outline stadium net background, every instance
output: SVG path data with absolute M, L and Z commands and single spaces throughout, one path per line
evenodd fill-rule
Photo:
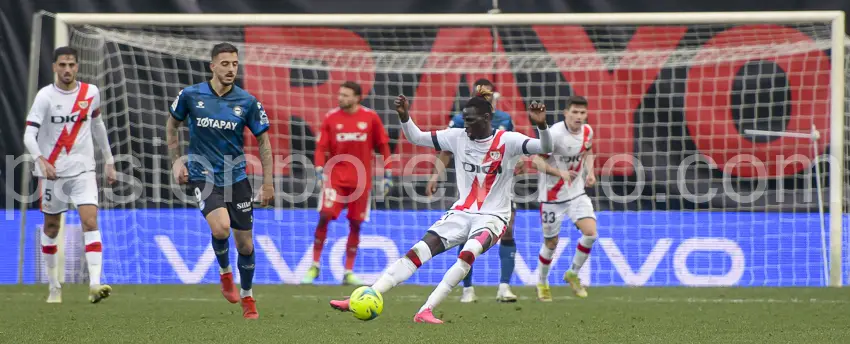
M 663 25 L 329 26 L 251 26 L 250 15 L 245 25 L 69 25 L 69 44 L 81 51 L 80 79 L 100 86 L 110 139 L 124 181 L 101 192 L 105 255 L 105 278 L 112 283 L 204 283 L 217 281 L 208 230 L 190 192 L 172 184 L 164 130 L 170 104 L 183 87 L 209 80 L 209 50 L 217 42 L 228 41 L 240 48 L 240 85 L 259 98 L 270 116 L 272 144 L 281 164 L 275 168 L 277 197 L 276 209 L 255 212 L 256 246 L 260 252 L 256 280 L 260 283 L 296 283 L 309 265 L 318 194 L 311 163 L 321 116 L 336 105 L 336 90 L 341 82 L 354 79 L 364 87 L 364 105 L 377 110 L 389 131 L 396 184 L 384 198 L 379 182 L 374 185 L 371 221 L 364 227 L 356 270 L 368 281 L 413 244 L 456 198 L 451 167 L 442 184 L 443 196 L 425 197 L 424 186 L 434 162 L 434 151 L 413 146 L 402 137 L 392 103 L 398 93 L 412 97 L 412 116 L 423 130 L 443 129 L 470 94 L 470 85 L 481 76 L 493 80 L 501 96 L 496 107 L 511 114 L 518 131 L 534 137 L 525 109 L 532 99 L 547 103 L 550 125 L 563 119 L 564 99 L 573 94 L 590 99 L 589 122 L 594 128 L 598 185 L 587 190 L 598 212 L 600 240 L 582 274 L 590 285 L 691 285 L 810 286 L 827 285 L 830 224 L 818 213 L 819 199 L 828 207 L 829 185 L 831 30 L 829 22 L 801 22 L 794 24 L 736 24 Z M 535 284 L 536 252 L 542 240 L 536 193 L 536 173 L 518 177 L 515 235 L 519 250 L 515 283 Z M 342 275 L 342 261 L 347 225 L 343 217 L 330 227 L 320 283 L 338 283 Z M 568 267 L 578 234 L 566 222 L 558 251 L 551 282 L 557 285 L 561 272 Z M 456 256 L 452 250 L 425 266 L 409 282 L 426 284 L 437 283 Z M 497 281 L 499 270 L 497 254 L 488 254 L 475 265 L 475 282 L 489 285 Z M 820 139 L 745 135 L 746 130 L 808 133 L 816 126 Z M 258 189 L 262 173 L 257 159 L 251 178 Z M 257 155 L 255 140 L 246 132 L 247 153 Z M 76 279 L 85 275 L 75 263 L 66 269 Z M 75 233 L 75 214 L 68 215 L 66 233 Z M 41 220 L 30 218 L 33 235 Z M 77 245 L 66 246 L 71 258 Z

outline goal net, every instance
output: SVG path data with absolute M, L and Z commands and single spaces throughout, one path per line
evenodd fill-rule
M 68 44 L 80 50 L 80 79 L 100 86 L 109 137 L 123 179 L 115 187 L 102 187 L 100 223 L 104 240 L 104 278 L 111 283 L 217 283 L 217 271 L 208 228 L 191 193 L 172 183 L 164 131 L 169 106 L 183 87 L 209 80 L 210 47 L 221 41 L 237 45 L 241 66 L 237 83 L 257 97 L 270 115 L 277 195 L 275 209 L 255 209 L 256 283 L 298 283 L 312 261 L 313 231 L 318 218 L 315 179 L 311 162 L 322 115 L 336 106 L 336 91 L 343 81 L 354 80 L 364 87 L 363 104 L 381 115 L 392 142 L 394 185 L 385 197 L 380 183 L 375 183 L 370 221 L 363 227 L 355 270 L 367 283 L 415 243 L 457 198 L 451 167 L 437 196 L 426 197 L 424 187 L 433 166 L 435 151 L 413 146 L 403 138 L 392 102 L 399 93 L 412 98 L 411 115 L 423 130 L 443 129 L 470 94 L 471 83 L 482 77 L 493 81 L 500 95 L 495 107 L 511 114 L 517 131 L 535 137 L 525 110 L 533 99 L 546 103 L 550 125 L 562 120 L 566 97 L 582 95 L 590 101 L 588 123 L 593 127 L 598 185 L 587 189 L 596 210 L 600 237 L 581 275 L 588 285 L 705 286 L 823 286 L 829 282 L 830 226 L 828 211 L 832 143 L 831 116 L 846 115 L 830 101 L 837 95 L 846 100 L 845 80 L 833 80 L 834 36 L 829 20 L 778 20 L 747 24 L 746 16 L 731 16 L 727 23 L 702 24 L 673 13 L 619 24 L 594 25 L 566 15 L 560 24 L 547 20 L 510 23 L 503 19 L 493 26 L 463 26 L 468 23 L 490 24 L 494 15 L 424 26 L 414 15 L 405 23 L 374 25 L 349 19 L 298 25 L 284 17 L 243 15 L 240 24 L 220 25 L 211 17 L 189 15 L 155 19 L 156 25 L 70 23 L 67 32 Z M 514 232 L 517 249 L 513 284 L 535 285 L 541 237 L 536 171 L 518 177 L 515 189 L 517 209 Z M 348 225 L 343 215 L 329 227 L 319 283 L 340 284 Z M 563 284 L 559 277 L 570 266 L 579 233 L 566 219 L 550 277 L 551 284 Z M 428 262 L 408 283 L 437 284 L 456 258 L 456 248 Z M 498 246 L 475 261 L 474 284 L 498 284 L 500 271 Z M 262 177 L 259 159 L 249 158 L 249 174 L 256 190 Z M 256 141 L 246 132 L 247 154 L 257 156 Z M 41 220 L 34 214 L 29 221 L 33 236 Z M 72 212 L 66 220 L 70 229 L 79 220 Z M 83 264 L 65 264 L 75 275 Z M 844 155 L 832 162 L 845 163 Z

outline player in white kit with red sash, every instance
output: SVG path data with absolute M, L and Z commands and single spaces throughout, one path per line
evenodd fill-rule
M 413 246 L 403 257 L 392 264 L 371 287 L 382 294 L 408 279 L 416 270 L 433 257 L 455 246 L 464 245 L 457 260 L 448 270 L 441 281 L 414 317 L 414 322 L 440 324 L 441 320 L 435 317 L 432 310 L 444 300 L 450 292 L 467 274 L 475 259 L 498 242 L 510 221 L 511 215 L 514 174 L 513 168 L 523 155 L 545 154 L 552 152 L 552 141 L 545 118 L 545 107 L 536 103 L 531 106 L 530 121 L 538 127 L 540 139 L 532 139 L 520 133 L 501 130 L 492 131 L 491 125 L 493 106 L 486 98 L 492 91 L 478 88 L 479 95 L 467 101 L 463 111 L 465 128 L 453 128 L 431 132 L 422 132 L 409 116 L 407 99 L 401 95 L 396 101 L 397 110 L 406 140 L 414 144 L 452 152 L 457 169 L 456 182 L 460 197 L 441 219 L 433 224 L 422 239 Z M 329 303 L 333 308 L 345 311 L 349 310 L 349 300 L 334 300 Z
M 564 275 L 564 280 L 570 284 L 576 296 L 584 298 L 588 295 L 577 274 L 586 261 L 597 238 L 596 218 L 591 200 L 585 193 L 585 188 L 595 185 L 596 179 L 594 173 L 594 158 L 592 150 L 593 129 L 586 123 L 588 102 L 584 97 L 573 96 L 568 99 L 564 122 L 555 123 L 550 130 L 554 143 L 554 150 L 551 154 L 541 155 L 534 158 L 535 166 L 540 172 L 538 187 L 541 220 L 543 229 L 544 242 L 539 253 L 540 268 L 538 274 L 539 279 L 537 287 L 538 299 L 545 302 L 552 301 L 548 280 L 549 270 L 558 241 L 561 225 L 565 215 L 583 233 L 579 240 L 571 267 Z
M 102 246 L 97 224 L 98 190 L 95 170 L 96 166 L 93 139 L 98 142 L 98 147 L 106 161 L 105 173 L 109 182 L 113 184 L 116 175 L 105 126 L 100 114 L 100 95 L 97 86 L 75 80 L 78 69 L 77 51 L 70 47 L 59 47 L 54 52 L 53 70 L 57 76 L 56 82 L 43 88 L 38 92 L 27 118 L 24 142 L 26 149 L 36 162 L 34 174 L 41 182 L 41 210 L 44 215 L 44 228 L 41 239 L 42 252 L 45 260 L 50 291 L 47 303 L 61 303 L 61 288 L 57 266 L 57 237 L 62 213 L 68 210 L 72 204 L 77 208 L 83 227 L 86 259 L 90 278 L 89 302 L 96 303 L 109 296 L 112 290 L 109 285 L 101 284 Z

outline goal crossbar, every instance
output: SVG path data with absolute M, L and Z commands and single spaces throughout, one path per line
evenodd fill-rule
M 773 12 L 685 12 L 653 13 L 544 13 L 530 14 L 510 13 L 488 14 L 292 14 L 167 14 L 61 13 L 57 14 L 56 19 L 67 24 L 118 25 L 165 25 L 198 26 L 207 25 L 226 26 L 249 25 L 259 26 L 270 25 L 305 26 L 387 26 L 435 25 L 491 26 L 498 25 L 522 25 L 526 24 L 543 25 L 617 25 L 632 24 L 636 25 L 703 24 L 718 24 L 727 23 L 746 24 L 769 23 L 824 22 L 843 21 L 845 15 L 843 11 L 775 11 Z

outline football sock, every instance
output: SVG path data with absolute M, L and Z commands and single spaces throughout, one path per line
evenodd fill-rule
M 548 248 L 544 243 L 541 247 L 539 253 L 539 260 L 540 264 L 538 268 L 538 279 L 539 277 L 538 284 L 548 285 L 548 278 L 553 256 L 554 250 Z
M 357 252 L 360 239 L 360 222 L 355 221 L 351 221 L 349 233 L 346 245 L 346 252 L 345 269 L 352 272 Z
M 514 271 L 515 265 L 515 261 L 516 247 L 514 239 L 502 239 L 499 250 L 501 272 L 500 277 L 500 283 L 509 283 Z
M 56 238 L 51 238 L 42 232 L 41 239 L 42 251 L 47 270 L 47 275 L 50 288 L 60 288 L 61 286 L 59 282 L 57 264 L 57 259 L 56 254 L 58 250 L 56 242 Z
M 95 286 L 101 284 L 102 253 L 101 233 L 97 230 L 84 232 L 85 256 L 89 273 L 90 285 Z
M 472 277 L 473 273 L 471 265 L 469 271 L 467 274 L 463 279 L 463 287 L 467 288 L 472 286 Z M 463 246 L 459 247 L 458 254 L 463 250 Z
M 327 223 L 323 223 L 320 221 L 316 228 L 314 236 L 313 251 L 313 265 L 318 266 L 320 261 L 324 243 L 327 235 L 328 225 Z
M 229 258 L 229 236 L 223 239 L 218 239 L 213 234 L 212 239 L 212 246 L 214 250 L 215 255 L 220 267 L 220 274 L 231 272 Z
M 250 291 L 252 288 L 252 284 L 254 275 L 255 267 L 255 251 L 253 250 L 249 255 L 245 255 L 239 254 L 238 257 L 237 263 L 241 281 L 240 282 L 242 290 Z
M 579 240 L 575 253 L 571 269 L 574 272 L 578 272 L 584 264 L 588 257 L 591 251 L 592 246 L 595 242 L 598 236 L 589 236 L 583 235 Z
M 470 267 L 474 261 L 483 251 L 483 247 L 479 241 L 475 239 L 470 239 L 464 246 L 464 248 L 454 265 L 447 271 L 442 280 L 428 298 L 425 304 L 420 308 L 419 312 L 429 309 L 434 309 L 448 296 L 451 291 L 469 271 Z
M 425 242 L 420 241 L 407 252 L 406 256 L 399 259 L 390 266 L 378 279 L 371 287 L 380 293 L 384 293 L 411 277 L 420 266 L 432 258 L 430 249 Z

